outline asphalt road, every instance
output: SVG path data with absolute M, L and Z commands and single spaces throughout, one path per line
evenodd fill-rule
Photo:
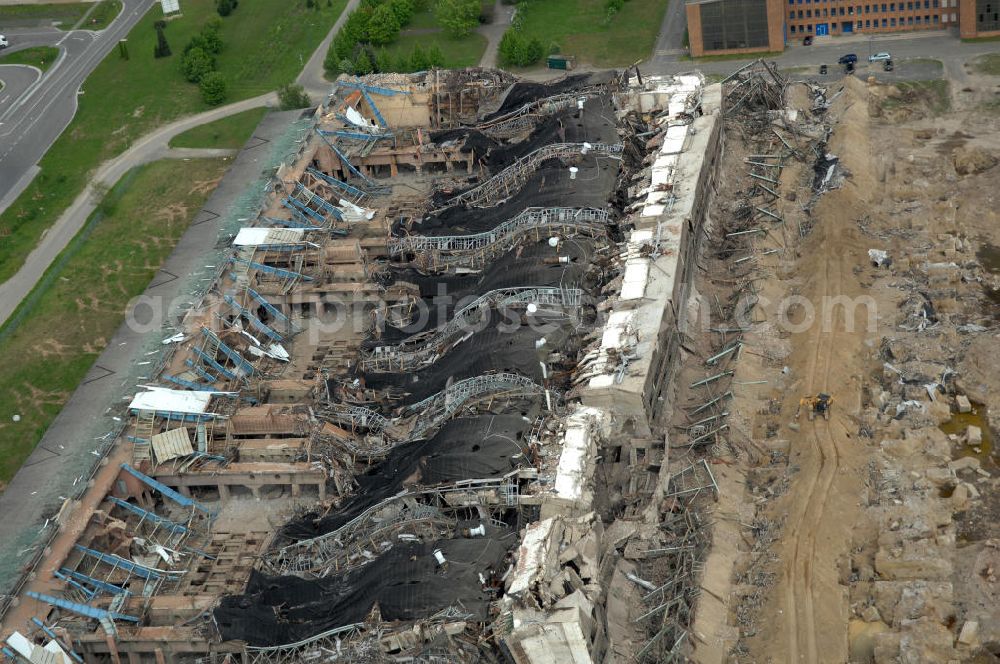
M 49 45 L 58 46 L 62 52 L 56 62 L 36 84 L 29 84 L 24 94 L 10 100 L 0 107 L 0 201 L 9 201 L 14 188 L 26 186 L 26 177 L 71 120 L 77 108 L 77 93 L 86 77 L 129 31 L 156 0 L 123 0 L 123 10 L 112 24 L 100 32 L 81 30 L 66 32 L 44 29 L 10 30 L 7 34 L 12 50 L 26 46 Z M 8 77 L 7 68 L 1 68 L 0 79 Z
M 869 53 L 889 52 L 897 65 L 906 60 L 933 59 L 943 61 L 946 71 L 951 71 L 958 63 L 980 54 L 1000 51 L 1000 43 L 994 42 L 963 43 L 951 31 L 928 31 L 869 36 L 863 35 L 816 38 L 814 46 L 803 46 L 798 42 L 792 42 L 781 55 L 766 58 L 785 69 L 804 67 L 812 70 L 809 74 L 810 78 L 817 74 L 820 63 L 829 65 L 829 75 L 833 77 L 842 75 L 842 68 L 835 63 L 842 54 L 855 53 L 859 59 L 857 72 L 861 77 L 872 71 L 882 77 L 902 80 L 924 75 L 923 71 L 897 67 L 891 76 L 885 76 L 880 63 L 875 63 L 870 69 L 867 60 Z M 748 54 L 746 59 L 720 60 L 685 60 L 674 50 L 663 51 L 658 41 L 657 50 L 646 65 L 652 72 L 665 74 L 696 70 L 709 74 L 727 74 L 759 56 Z M 927 78 L 942 77 L 940 71 Z

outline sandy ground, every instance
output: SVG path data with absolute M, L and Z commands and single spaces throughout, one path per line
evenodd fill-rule
M 759 299 L 734 378 L 731 421 L 746 454 L 718 451 L 720 486 L 738 495 L 720 502 L 696 629 L 696 661 L 787 662 L 1000 662 L 996 570 L 1000 570 L 996 459 L 989 444 L 966 445 L 966 423 L 995 424 L 1000 408 L 1000 359 L 996 354 L 1000 308 L 998 196 L 1000 141 L 999 78 L 979 76 L 969 66 L 955 74 L 946 111 L 931 92 L 851 79 L 828 85 L 828 96 L 843 88 L 827 115 L 833 131 L 824 150 L 837 155 L 847 174 L 841 186 L 821 194 L 807 214 L 814 176 L 812 158 L 787 162 L 780 179 L 782 227 L 755 244 L 756 251 L 774 249 L 753 273 Z M 714 216 L 725 219 L 744 185 L 746 149 L 735 135 L 729 139 Z M 835 397 L 831 420 L 794 419 L 800 397 L 822 392 Z M 718 278 L 700 280 L 702 299 L 725 298 L 733 287 Z M 787 94 L 792 106 L 809 107 L 807 88 L 797 85 Z M 887 250 L 893 263 L 877 268 L 868 257 L 869 248 Z M 975 413 L 957 415 L 958 396 L 971 398 Z

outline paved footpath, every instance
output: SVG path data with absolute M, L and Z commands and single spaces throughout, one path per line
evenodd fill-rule
M 160 326 L 148 332 L 135 331 L 123 323 L 0 498 L 0 587 L 6 592 L 15 580 L 21 566 L 31 557 L 43 523 L 57 511 L 64 498 L 78 490 L 73 481 L 88 472 L 95 460 L 94 451 L 100 443 L 95 438 L 119 425 L 116 413 L 144 376 L 135 376 L 146 362 L 151 366 L 156 357 L 147 357 L 147 353 L 162 350 L 161 340 L 166 336 Z M 272 157 L 273 143 L 291 131 L 291 124 L 301 110 L 268 114 L 238 155 L 224 177 L 147 288 L 145 295 L 168 302 L 179 297 L 194 301 L 191 275 L 203 274 L 207 278 L 215 273 L 214 258 L 222 227 L 234 205 L 242 206 L 250 184 L 256 182 Z M 220 151 L 178 151 L 170 156 L 209 156 Z M 126 319 L 143 317 L 130 309 Z M 195 288 L 204 288 L 208 284 L 195 281 Z

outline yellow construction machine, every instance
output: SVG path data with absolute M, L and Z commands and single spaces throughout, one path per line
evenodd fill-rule
M 796 413 L 796 420 L 800 417 L 802 410 L 806 410 L 810 421 L 814 420 L 817 413 L 821 414 L 826 420 L 830 420 L 833 398 L 828 394 L 820 393 L 815 396 L 809 396 L 801 398 Z

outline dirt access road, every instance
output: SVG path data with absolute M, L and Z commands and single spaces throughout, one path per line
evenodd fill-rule
M 747 492 L 719 512 L 716 549 L 706 566 L 712 598 L 729 611 L 729 625 L 717 626 L 718 605 L 703 614 L 699 661 L 875 663 L 973 661 L 1000 661 L 1000 613 L 994 601 L 1000 591 L 1000 466 L 988 434 L 1000 411 L 996 346 L 1000 331 L 1000 274 L 996 184 L 1000 165 L 1000 76 L 983 76 L 966 64 L 961 77 L 900 85 L 846 79 L 825 87 L 831 108 L 797 127 L 812 142 L 781 166 L 779 210 L 782 222 L 731 254 L 729 266 L 711 272 L 717 283 L 755 281 L 759 298 L 733 383 L 733 424 L 745 455 L 718 461 L 730 490 Z M 749 145 L 734 140 L 724 161 L 718 217 L 728 231 L 738 229 L 749 156 L 772 154 L 767 130 L 754 133 L 752 123 L 741 125 L 757 142 Z M 835 397 L 831 420 L 794 419 L 800 397 L 827 391 Z M 815 161 L 824 152 L 838 156 L 844 178 L 827 189 L 816 185 L 828 166 Z M 788 103 L 799 111 L 812 105 L 806 85 L 788 87 Z M 731 265 L 734 256 L 757 259 L 751 272 L 739 273 Z M 868 250 L 887 251 L 891 262 L 875 266 Z M 732 559 L 731 589 L 719 582 Z
M 861 472 L 868 454 L 857 443 L 857 424 L 850 414 L 860 411 L 860 385 L 877 330 L 868 328 L 875 321 L 853 306 L 867 296 L 854 273 L 867 260 L 866 245 L 853 220 L 863 214 L 871 194 L 871 157 L 865 139 L 868 130 L 867 105 L 857 100 L 849 100 L 828 147 L 852 175 L 842 188 L 824 194 L 812 212 L 820 221 L 798 249 L 799 259 L 790 279 L 770 285 L 769 300 L 775 303 L 767 315 L 788 320 L 792 352 L 785 362 L 793 380 L 782 401 L 782 412 L 789 422 L 800 397 L 826 391 L 835 397 L 831 420 L 809 421 L 803 412 L 799 431 L 787 431 L 791 446 L 790 463 L 799 467 L 789 491 L 776 506 L 777 513 L 786 513 L 783 542 L 778 552 L 783 566 L 771 600 L 775 618 L 765 640 L 767 653 L 776 661 L 801 662 L 847 662 L 848 601 L 846 588 L 842 585 L 837 563 L 846 555 L 857 514 Z M 809 171 L 792 167 L 782 176 L 783 189 L 791 190 Z

